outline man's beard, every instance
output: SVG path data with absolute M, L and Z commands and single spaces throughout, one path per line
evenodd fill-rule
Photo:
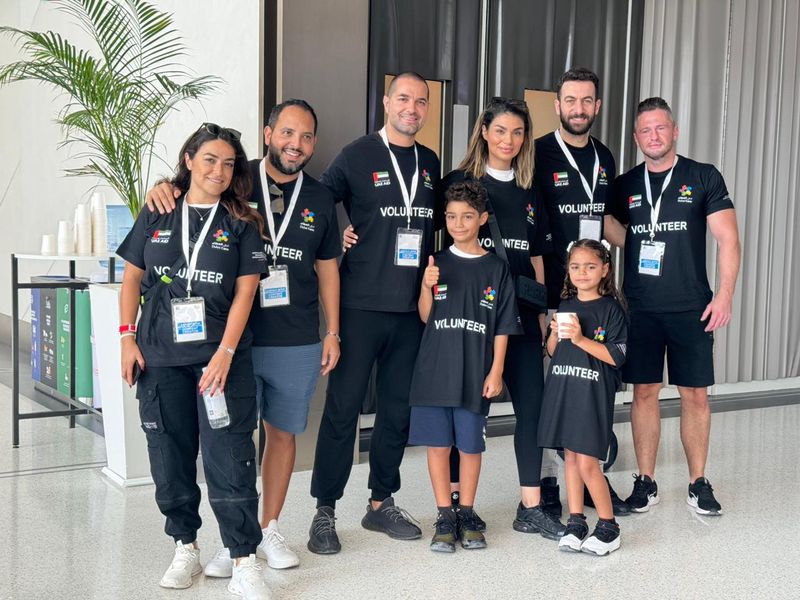
M 280 150 L 270 145 L 268 149 L 268 155 L 270 163 L 280 172 L 285 175 L 294 175 L 301 171 L 308 163 L 312 155 L 306 156 L 304 161 L 294 166 L 287 166 L 281 163 L 281 159 Z
M 570 124 L 568 120 L 561 116 L 560 119 L 562 127 L 569 133 L 573 135 L 583 135 L 587 133 L 591 128 L 595 119 L 594 116 L 583 113 L 575 116 L 585 117 L 587 119 L 584 126 L 580 129 L 575 128 Z

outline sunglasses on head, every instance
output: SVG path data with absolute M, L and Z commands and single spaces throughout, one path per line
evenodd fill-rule
M 241 132 L 235 129 L 222 127 L 214 123 L 203 123 L 200 128 L 215 136 L 223 138 L 227 137 L 235 141 L 240 141 L 241 136 Z

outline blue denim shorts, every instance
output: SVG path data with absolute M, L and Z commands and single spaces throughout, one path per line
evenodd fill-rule
M 460 451 L 470 454 L 477 454 L 485 451 L 485 432 L 487 417 L 462 408 L 417 406 L 412 406 L 411 411 L 409 437 L 409 444 L 421 446 L 444 447 L 457 447 Z
M 303 433 L 306 429 L 310 403 L 314 393 L 321 366 L 322 343 L 309 345 L 273 347 L 269 346 L 252 346 L 253 371 L 255 376 L 257 399 L 262 419 L 277 429 L 296 435 Z

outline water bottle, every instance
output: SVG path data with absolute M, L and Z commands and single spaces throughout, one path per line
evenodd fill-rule
M 217 388 L 216 393 L 211 394 L 211 385 L 203 391 L 203 399 L 209 424 L 212 429 L 217 429 L 225 427 L 230 424 L 230 419 L 227 407 L 225 395 L 223 391 Z

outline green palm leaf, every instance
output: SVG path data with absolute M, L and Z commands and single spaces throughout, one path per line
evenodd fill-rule
M 66 170 L 67 175 L 101 177 L 116 191 L 136 217 L 142 204 L 153 160 L 155 156 L 156 134 L 170 113 L 186 101 L 196 101 L 220 88 L 222 80 L 212 76 L 193 77 L 179 61 L 187 52 L 183 40 L 173 26 L 172 16 L 158 10 L 146 0 L 53 0 L 59 9 L 72 17 L 96 41 L 100 56 L 78 48 L 56 32 L 26 31 L 9 27 L 0 27 L 0 34 L 13 38 L 27 59 L 0 66 L 0 85 L 27 80 L 38 81 L 49 85 L 67 96 L 64 107 L 56 117 L 65 132 L 60 147 L 76 144 L 79 151 L 74 157 L 86 163 L 82 166 Z

